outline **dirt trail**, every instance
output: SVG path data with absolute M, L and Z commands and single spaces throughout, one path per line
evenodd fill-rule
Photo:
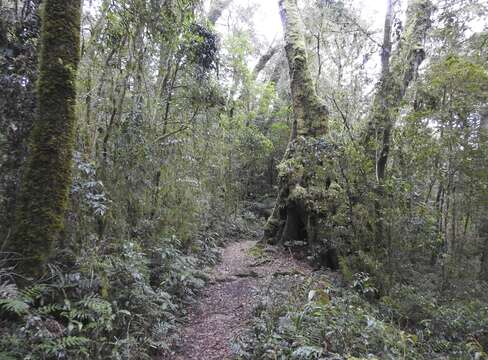
M 176 360 L 224 360 L 232 358 L 230 343 L 231 339 L 245 329 L 252 316 L 252 311 L 258 300 L 258 293 L 269 285 L 272 280 L 277 281 L 277 277 L 296 274 L 308 275 L 312 271 L 309 267 L 297 261 L 287 254 L 280 253 L 271 248 L 265 250 L 255 247 L 256 241 L 246 241 L 229 244 L 223 251 L 222 262 L 212 271 L 210 285 L 205 288 L 194 307 L 190 310 L 188 323 L 181 334 L 183 340 L 180 349 L 172 358 Z

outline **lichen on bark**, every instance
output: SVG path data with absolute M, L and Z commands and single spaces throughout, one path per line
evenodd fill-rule
M 387 16 L 385 24 L 385 32 L 382 59 L 382 69 L 377 91 L 374 97 L 372 110 L 365 138 L 366 150 L 375 164 L 376 178 L 380 183 L 384 180 L 389 153 L 391 132 L 393 128 L 396 116 L 410 84 L 415 77 L 419 68 L 425 57 L 424 44 L 431 22 L 432 5 L 430 0 L 410 0 L 408 4 L 406 26 L 396 51 L 392 51 L 391 36 L 391 26 L 392 18 Z
M 374 166 L 374 174 L 369 174 L 376 180 L 375 190 L 376 195 L 373 218 L 376 245 L 381 249 L 385 248 L 383 216 L 383 209 L 387 206 L 384 194 L 384 188 L 391 143 L 391 134 L 403 100 L 409 87 L 425 57 L 424 44 L 427 33 L 431 25 L 432 4 L 430 0 L 409 0 L 407 8 L 407 16 L 405 30 L 401 38 L 397 49 L 392 51 L 391 33 L 392 27 L 392 1 L 390 0 L 385 23 L 382 58 L 382 65 L 381 74 L 373 100 L 372 109 L 363 142 L 366 155 Z
M 314 174 L 308 163 L 311 149 L 324 141 L 319 138 L 327 133 L 328 113 L 326 106 L 318 96 L 310 73 L 303 28 L 296 0 L 280 0 L 279 5 L 284 32 L 286 56 L 289 68 L 293 110 L 293 126 L 289 144 L 279 168 L 280 176 L 280 188 L 274 209 L 265 227 L 264 241 L 276 243 L 291 240 L 307 240 L 310 244 L 314 241 L 316 230 L 316 224 L 317 217 L 312 208 L 320 195 L 313 192 L 310 187 Z
M 286 56 L 289 64 L 290 84 L 292 96 L 295 127 L 296 135 L 311 136 L 318 136 L 323 135 L 327 132 L 328 112 L 326 107 L 322 100 L 318 97 L 309 68 L 309 64 L 302 27 L 303 27 L 296 0 L 281 0 L 279 4 L 281 17 L 284 31 Z
M 29 153 L 22 180 L 16 212 L 16 220 L 13 240 L 9 248 L 21 256 L 17 269 L 24 275 L 38 277 L 42 275 L 52 249 L 63 228 L 71 181 L 71 161 L 74 144 L 76 91 L 75 86 L 76 74 L 79 57 L 81 0 L 46 0 L 43 5 L 41 16 L 42 25 L 41 34 L 41 46 L 39 58 L 39 76 L 37 85 L 38 105 L 38 113 L 30 136 Z

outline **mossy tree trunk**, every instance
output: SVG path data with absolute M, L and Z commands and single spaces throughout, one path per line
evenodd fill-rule
M 396 51 L 392 51 L 391 31 L 393 18 L 392 13 L 392 0 L 387 0 L 387 10 L 385 22 L 381 61 L 382 66 L 380 79 L 377 86 L 377 91 L 374 97 L 372 111 L 364 140 L 366 152 L 374 166 L 376 185 L 375 189 L 377 198 L 375 202 L 375 237 L 378 245 L 384 248 L 384 237 L 385 227 L 383 221 L 384 198 L 385 194 L 383 190 L 391 144 L 391 133 L 402 102 L 409 86 L 416 76 L 419 68 L 425 57 L 424 44 L 427 33 L 431 25 L 431 19 L 432 5 L 430 0 L 409 0 L 407 11 L 407 18 L 404 33 Z
M 323 135 L 327 132 L 328 116 L 328 112 L 324 104 L 318 96 L 315 87 L 309 68 L 309 62 L 307 54 L 302 22 L 300 17 L 296 0 L 280 0 L 279 4 L 285 39 L 285 49 L 288 62 L 290 76 L 294 121 L 294 131 L 292 134 L 292 141 L 297 135 L 308 136 L 319 136 Z
M 280 0 L 279 4 L 285 40 L 285 49 L 288 62 L 293 110 L 293 124 L 289 144 L 282 163 L 283 164 L 300 155 L 300 152 L 306 151 L 302 146 L 308 139 L 326 135 L 328 122 L 328 112 L 325 105 L 318 96 L 309 68 L 309 63 L 301 21 L 296 0 Z M 310 242 L 313 237 L 314 227 L 314 220 L 301 199 L 305 198 L 307 191 L 307 180 L 303 172 L 297 171 L 285 179 L 281 177 L 279 194 L 272 213 L 265 227 L 264 241 L 274 243 L 292 240 L 306 240 Z
M 479 279 L 488 282 L 488 218 L 487 213 L 488 195 L 487 191 L 483 189 L 479 189 L 480 202 L 482 205 L 480 210 L 481 214 L 478 228 L 478 232 L 481 243 L 481 255 Z M 488 107 L 484 107 L 481 111 L 479 133 L 479 138 L 478 142 L 482 151 L 482 159 L 486 160 L 486 156 L 483 154 L 488 154 Z M 485 180 L 488 180 L 488 169 L 484 168 Z
M 3 8 L 0 6 L 0 109 L 0 169 L 0 251 L 5 251 L 4 246 L 11 238 L 15 216 L 15 210 L 20 182 L 20 175 L 27 153 L 27 145 L 28 135 L 33 124 L 36 111 L 35 85 L 37 76 L 37 46 L 40 29 L 40 23 L 38 15 L 40 0 L 25 1 L 21 9 L 12 6 L 12 2 L 3 2 Z
M 418 69 L 425 57 L 424 44 L 427 33 L 431 25 L 431 19 L 432 5 L 430 0 L 410 0 L 408 4 L 406 25 L 405 30 L 396 52 L 392 53 L 391 33 L 392 29 L 392 0 L 387 0 L 387 14 L 385 19 L 384 38 L 382 48 L 382 66 L 381 75 L 378 85 L 378 89 L 373 101 L 373 108 L 366 137 L 369 146 L 373 147 L 372 155 L 375 166 L 377 182 L 381 183 L 385 177 L 390 145 L 391 132 L 402 101 L 412 80 L 416 77 Z
M 488 222 L 487 224 L 486 222 L 481 225 L 479 229 L 479 233 L 480 239 L 482 243 L 482 253 L 480 267 L 480 277 L 479 275 L 480 280 L 488 282 Z
M 38 114 L 31 133 L 29 153 L 21 185 L 16 213 L 15 233 L 10 248 L 21 256 L 17 269 L 24 275 L 36 278 L 42 276 L 53 247 L 58 240 L 64 225 L 64 217 L 67 206 L 71 179 L 72 154 L 74 145 L 76 92 L 75 85 L 77 67 L 79 60 L 81 0 L 44 0 L 42 12 L 41 47 L 39 59 L 39 76 L 37 85 L 38 103 Z

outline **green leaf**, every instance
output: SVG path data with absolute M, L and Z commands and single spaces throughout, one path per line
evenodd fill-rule
M 8 312 L 17 314 L 18 315 L 22 315 L 28 313 L 28 311 L 30 307 L 25 301 L 17 299 L 0 299 L 0 309 L 2 309 Z

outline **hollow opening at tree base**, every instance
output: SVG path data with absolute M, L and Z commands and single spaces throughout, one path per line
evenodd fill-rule
M 286 207 L 284 216 L 285 220 L 283 231 L 281 237 L 281 242 L 283 243 L 289 241 L 303 241 L 308 242 L 308 237 L 307 230 L 305 222 L 305 212 L 298 207 L 296 204 L 291 204 Z

